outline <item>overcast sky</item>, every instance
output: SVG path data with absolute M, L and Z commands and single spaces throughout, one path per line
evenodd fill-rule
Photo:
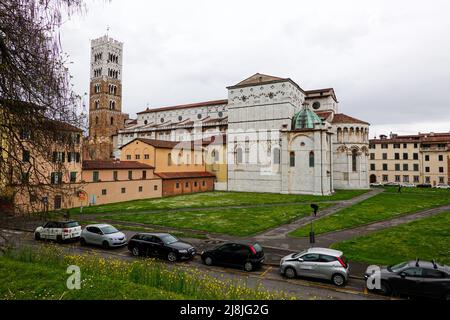
M 249 0 L 243 1 L 180 0 L 162 1 L 134 0 L 88 1 L 85 15 L 73 17 L 64 25 L 61 36 L 64 50 L 69 53 L 73 62 L 70 67 L 76 91 L 81 94 L 88 91 L 89 84 L 90 40 L 104 35 L 108 25 L 110 36 L 124 43 L 123 98 L 123 110 L 133 117 L 148 106 L 157 107 L 227 98 L 226 86 L 233 85 L 257 72 L 283 77 L 290 77 L 305 90 L 327 87 L 335 88 L 340 104 L 340 111 L 372 123 L 371 136 L 392 132 L 403 133 L 450 131 L 450 0 L 420 1 L 359 1 L 334 0 L 326 1 Z

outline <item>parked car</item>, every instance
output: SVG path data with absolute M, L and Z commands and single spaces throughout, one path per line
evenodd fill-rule
M 86 226 L 82 231 L 80 238 L 80 244 L 82 245 L 91 244 L 96 245 L 100 245 L 107 249 L 111 247 L 119 247 L 127 244 L 126 235 L 118 230 L 114 227 L 110 225 L 106 224 L 94 224 Z
M 434 187 L 437 189 L 450 189 L 450 185 L 446 184 L 438 184 Z
M 155 256 L 167 259 L 171 262 L 174 262 L 178 260 L 189 259 L 195 256 L 196 250 L 191 244 L 180 241 L 180 240 L 172 235 L 165 233 L 138 233 L 131 238 L 128 243 L 128 250 L 135 256 Z
M 432 188 L 432 185 L 428 183 L 424 183 L 422 184 L 418 184 L 417 187 L 420 188 Z
M 34 234 L 36 240 L 46 239 L 55 240 L 59 243 L 68 240 L 74 240 L 78 241 L 81 234 L 81 226 L 75 221 L 62 221 L 64 222 L 56 221 L 49 221 L 42 226 L 36 227 Z
M 415 184 L 411 183 L 402 183 L 401 186 L 407 188 L 415 188 L 416 186 Z
M 381 187 L 384 185 L 382 183 L 378 182 L 373 182 L 375 183 L 370 183 L 370 186 L 373 187 Z
M 214 265 L 218 265 L 243 268 L 245 271 L 249 272 L 258 268 L 264 261 L 264 252 L 262 247 L 258 243 L 242 242 L 227 242 L 216 247 L 216 248 L 202 252 L 201 257 L 203 263 L 209 266 Z
M 442 299 L 450 300 L 450 267 L 434 263 L 436 262 L 418 261 L 401 262 L 397 265 L 381 268 L 379 273 L 381 284 L 380 292 L 386 295 L 397 294 L 402 294 L 410 296 L 417 296 Z M 367 280 L 371 275 L 367 269 L 364 276 Z
M 299 253 L 291 254 L 283 258 L 280 263 L 280 273 L 288 278 L 293 278 L 297 276 L 330 280 L 337 286 L 344 286 L 348 280 L 349 274 L 349 265 L 342 251 L 324 248 L 311 248 Z
M 397 182 L 387 182 L 389 183 L 385 183 L 384 186 L 397 186 L 401 185 Z

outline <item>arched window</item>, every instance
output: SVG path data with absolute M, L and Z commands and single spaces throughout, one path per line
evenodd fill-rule
M 280 149 L 278 148 L 274 148 L 273 151 L 273 164 L 277 165 L 280 164 Z
M 170 152 L 168 155 L 168 165 L 171 166 L 172 164 L 172 156 Z
M 290 167 L 295 167 L 295 152 L 290 152 Z
M 113 125 L 114 123 L 114 119 L 112 116 L 110 119 L 110 124 Z
M 355 172 L 357 171 L 357 150 L 355 149 L 353 150 L 352 151 L 352 171 Z
M 178 155 L 178 159 L 177 164 L 180 165 L 182 164 L 182 154 L 181 151 Z
M 94 103 L 95 105 L 95 109 L 99 109 L 99 106 L 100 104 L 98 100 L 97 99 Z
M 97 126 L 99 122 L 99 118 L 97 116 L 95 119 L 95 123 Z
M 241 147 L 238 147 L 236 150 L 236 162 L 237 164 L 241 164 L 243 161 L 243 152 Z
M 314 153 L 312 150 L 309 155 L 309 165 L 310 167 L 314 167 L 315 165 L 315 158 Z

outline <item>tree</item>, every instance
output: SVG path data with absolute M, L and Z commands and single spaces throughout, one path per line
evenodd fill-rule
M 52 188 L 62 189 L 60 184 L 50 184 L 49 166 L 62 165 L 55 162 L 54 154 L 51 150 L 55 143 L 63 150 L 73 150 L 75 127 L 82 127 L 82 119 L 77 113 L 77 107 L 80 99 L 72 90 L 69 73 L 66 67 L 68 56 L 63 53 L 60 42 L 59 31 L 64 18 L 84 10 L 83 0 L 0 0 L 0 203 L 10 200 L 16 195 L 32 197 L 47 192 Z M 42 206 L 37 206 L 31 210 L 42 210 Z

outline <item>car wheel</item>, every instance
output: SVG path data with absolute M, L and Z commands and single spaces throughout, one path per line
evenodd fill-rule
M 252 271 L 253 269 L 253 264 L 250 262 L 246 262 L 244 265 L 244 270 L 248 272 Z
M 56 242 L 60 244 L 64 241 L 63 240 L 61 235 L 58 235 L 56 241 L 58 241 Z
M 345 285 L 345 279 L 343 275 L 339 274 L 334 274 L 332 277 L 332 281 L 334 285 L 338 286 L 342 286 Z
M 296 277 L 296 273 L 295 269 L 291 268 L 292 267 L 287 267 L 284 272 L 285 277 L 286 277 L 290 279 L 294 278 Z
M 109 245 L 108 241 L 104 240 L 106 241 L 103 241 L 102 246 L 104 249 L 109 249 Z
M 80 244 L 81 246 L 85 246 L 87 244 L 85 239 L 84 238 L 80 238 Z
M 38 240 L 42 240 L 41 239 L 40 233 L 36 232 L 38 233 L 35 233 L 35 240 L 40 241 Z
M 207 266 L 211 266 L 213 263 L 213 262 L 212 258 L 208 256 L 208 258 L 207 256 L 204 260 L 204 262 Z
M 175 262 L 177 260 L 177 256 L 174 252 L 170 252 L 167 257 L 168 261 L 173 262 Z
M 140 251 L 138 247 L 134 247 L 132 250 L 132 254 L 135 256 L 140 256 Z
M 384 295 L 388 296 L 392 294 L 392 289 L 390 285 L 385 281 L 381 281 L 381 285 L 380 292 Z

